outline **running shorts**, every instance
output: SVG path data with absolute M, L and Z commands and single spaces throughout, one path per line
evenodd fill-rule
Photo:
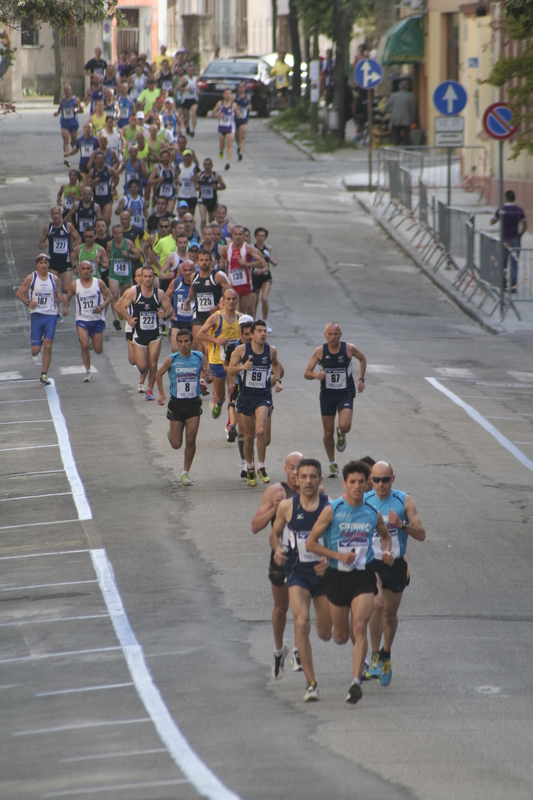
M 32 312 L 30 318 L 31 329 L 30 338 L 31 346 L 36 347 L 41 346 L 44 339 L 54 339 L 55 332 L 58 318 L 56 313 L 52 314 L 44 314 L 37 312 Z
M 167 412 L 167 419 L 171 421 L 180 422 L 184 423 L 188 419 L 195 417 L 199 417 L 202 413 L 202 401 L 200 396 L 192 399 L 179 399 L 171 395 L 168 405 Z
M 270 391 L 259 395 L 253 395 L 240 392 L 237 401 L 236 411 L 246 416 L 253 416 L 257 408 L 262 406 L 272 407 L 272 395 Z
M 92 336 L 95 334 L 102 333 L 105 329 L 105 321 L 101 319 L 89 320 L 84 320 L 80 319 L 76 321 L 76 326 L 84 329 L 88 331 L 90 336 Z
M 304 565 L 299 564 L 287 572 L 287 587 L 299 586 L 310 592 L 312 597 L 322 596 L 326 594 L 326 590 L 321 576 L 317 575 L 312 565 Z
M 354 397 L 347 393 L 347 392 L 335 390 L 321 390 L 320 395 L 320 405 L 321 415 L 327 417 L 334 417 L 337 413 L 346 408 L 353 410 Z
M 226 371 L 222 364 L 210 364 L 209 367 L 212 375 L 217 378 L 226 379 Z
M 252 288 L 254 292 L 259 291 L 265 283 L 272 282 L 272 276 L 270 271 L 257 275 L 252 271 Z
M 362 594 L 377 594 L 377 587 L 375 573 L 371 566 L 367 565 L 364 570 L 353 570 L 349 572 L 340 571 L 329 566 L 328 567 L 322 579 L 329 602 L 336 606 L 343 607 L 350 607 L 353 599 Z
M 383 588 L 394 593 L 401 593 L 410 583 L 410 576 L 408 564 L 404 557 L 395 560 L 394 564 L 390 566 L 386 564 L 381 560 L 375 559 L 371 562 L 371 566 L 381 579 Z

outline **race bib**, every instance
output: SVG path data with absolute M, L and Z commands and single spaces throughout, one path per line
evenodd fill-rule
M 140 214 L 134 214 L 132 217 L 132 225 L 140 228 L 144 228 L 144 224 L 142 214 L 138 213 Z
M 50 295 L 46 294 L 35 293 L 34 298 L 37 302 L 38 307 L 39 306 L 46 306 Z
M 364 545 L 357 546 L 355 543 L 348 545 L 341 545 L 339 542 L 338 549 L 338 553 L 355 553 L 355 560 L 352 564 L 346 565 L 339 560 L 337 562 L 339 571 L 351 572 L 356 569 L 364 570 L 366 565 L 366 556 L 368 548 L 366 541 Z
M 185 190 L 190 190 L 192 187 L 193 182 L 192 179 L 186 178 L 185 177 L 182 181 L 182 188 Z
M 109 193 L 109 183 L 105 180 L 95 184 L 95 196 L 107 196 Z
M 285 84 L 285 75 L 277 75 L 276 78 L 276 85 L 279 87 L 283 87 Z
M 157 330 L 158 326 L 157 313 L 155 312 L 151 312 L 141 311 L 140 316 L 140 329 L 143 330 L 149 330 L 147 331 Z
M 62 115 L 64 119 L 73 119 L 74 117 L 74 109 L 72 108 L 64 108 L 62 111 Z
M 243 269 L 239 270 L 233 270 L 229 271 L 229 275 L 230 281 L 234 286 L 244 285 L 248 283 L 248 277 L 246 271 Z
M 91 155 L 93 151 L 93 149 L 92 145 L 84 144 L 82 144 L 80 148 L 81 156 L 83 158 L 90 158 Z
M 346 389 L 346 370 L 342 369 L 334 369 L 330 370 L 326 370 L 326 375 L 325 384 L 327 389 L 333 389 L 335 390 Z
M 197 306 L 199 312 L 205 312 L 209 311 L 214 308 L 215 304 L 214 301 L 214 297 L 212 293 L 198 293 L 197 296 Z
M 197 379 L 190 376 L 182 378 L 178 377 L 177 384 L 177 395 L 178 399 L 194 399 L 197 395 Z
M 267 373 L 267 367 L 254 367 L 250 370 L 247 369 L 245 383 L 247 387 L 258 389 L 266 389 Z
M 172 184 L 166 183 L 161 183 L 160 188 L 159 195 L 166 198 L 172 197 L 172 196 L 174 192 L 174 188 Z
M 191 306 L 189 309 L 187 306 L 187 298 L 178 298 L 177 303 L 177 311 L 178 315 L 192 318 L 193 314 L 193 304 L 191 301 Z
M 88 227 L 93 225 L 93 220 L 89 218 L 82 218 L 80 219 L 79 220 L 79 231 L 82 232 Z
M 299 561 L 303 563 L 310 563 L 320 561 L 321 556 L 306 550 L 306 541 L 309 535 L 310 531 L 306 532 L 301 532 L 301 531 L 296 534 L 297 538 L 296 541 L 298 551 Z M 323 544 L 322 540 L 320 538 L 318 543 Z
M 213 199 L 214 195 L 214 191 L 212 187 L 210 186 L 201 186 L 200 193 L 202 198 L 207 199 Z
M 130 260 L 125 260 L 115 259 L 113 263 L 113 271 L 116 275 L 120 276 L 125 277 L 130 275 L 131 264 Z
M 65 209 L 69 209 L 73 207 L 75 200 L 75 199 L 72 195 L 68 195 L 64 197 L 64 207 Z
M 172 89 L 172 80 L 170 79 L 168 80 L 163 80 L 162 83 L 162 89 L 168 91 L 166 92 L 170 92 Z
M 80 302 L 82 307 L 82 311 L 86 311 L 94 309 L 96 307 L 95 298 L 93 297 L 81 297 Z
M 53 243 L 53 250 L 54 254 L 66 254 L 68 251 L 68 238 L 54 238 Z
M 231 125 L 231 115 L 227 114 L 226 114 L 222 117 L 221 122 L 221 126 L 224 127 L 230 127 Z
M 120 109 L 120 118 L 123 119 L 128 119 L 130 115 L 130 110 L 129 106 L 125 105 L 127 106 L 121 106 Z

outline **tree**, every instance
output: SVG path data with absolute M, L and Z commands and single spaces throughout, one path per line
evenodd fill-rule
M 299 27 L 298 8 L 295 0 L 289 0 L 289 27 L 292 53 L 294 61 L 292 84 L 292 103 L 295 104 L 299 102 L 301 97 L 301 53 L 299 33 Z
M 334 40 L 336 45 L 335 54 L 334 81 L 334 106 L 338 114 L 339 126 L 337 134 L 340 141 L 344 142 L 346 121 L 345 116 L 345 96 L 347 75 L 346 66 L 350 36 L 357 11 L 361 9 L 361 0 L 332 0 L 334 31 Z
M 520 126 L 512 144 L 513 157 L 515 160 L 523 150 L 533 156 L 533 108 L 531 101 L 533 94 L 533 48 L 527 40 L 533 38 L 533 3 L 529 0 L 507 0 L 503 6 L 502 31 L 507 37 L 523 44 L 517 48 L 517 55 L 501 56 L 492 68 L 486 83 L 498 87 L 507 84 L 506 91 L 513 108 L 513 122 Z
M 271 0 L 272 14 L 272 52 L 277 52 L 277 0 Z

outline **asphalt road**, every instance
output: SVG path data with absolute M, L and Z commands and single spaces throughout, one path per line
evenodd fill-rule
M 273 480 L 281 479 L 284 456 L 295 448 L 324 462 L 317 385 L 303 381 L 303 371 L 327 321 L 336 320 L 369 361 L 365 393 L 357 398 L 354 426 L 341 462 L 367 454 L 392 462 L 398 487 L 412 493 L 428 535 L 425 543 L 412 542 L 408 551 L 412 580 L 401 607 L 390 688 L 364 685 L 364 699 L 354 708 L 343 702 L 351 677 L 351 651 L 311 638 L 322 701 L 310 707 L 303 705 L 304 678 L 289 671 L 281 682 L 271 681 L 272 638 L 267 533 L 252 536 L 249 523 L 260 501 L 261 487 L 250 489 L 240 480 L 237 447 L 225 442 L 222 418 L 214 422 L 205 403 L 190 490 L 180 487 L 181 455 L 168 451 L 165 410 L 136 393 L 136 370 L 128 365 L 124 335 L 108 328 L 93 384 L 83 384 L 73 317 L 58 326 L 51 368 L 79 474 L 93 517 L 80 521 L 47 397 L 36 381 L 40 369 L 29 354 L 29 319 L 12 291 L 33 268 L 40 232 L 64 174 L 57 121 L 45 109 L 8 120 L 0 133 L 0 336 L 0 709 L 0 794 L 1 798 L 92 797 L 139 800 L 199 797 L 189 770 L 180 769 L 141 698 L 117 634 L 125 618 L 106 602 L 94 568 L 95 553 L 107 553 L 131 628 L 166 707 L 196 754 L 229 791 L 241 798 L 321 798 L 463 800 L 531 797 L 533 732 L 531 635 L 533 590 L 531 546 L 533 428 L 531 335 L 490 336 L 465 317 L 398 251 L 340 185 L 347 165 L 337 156 L 313 163 L 255 119 L 250 126 L 246 159 L 232 164 L 225 196 L 232 221 L 267 226 L 276 259 L 270 322 L 286 375 L 276 405 L 267 465 Z M 194 147 L 200 157 L 217 154 L 214 122 L 201 119 Z M 479 412 L 477 421 L 439 389 L 443 388 Z M 340 481 L 325 481 L 332 497 L 341 494 Z M 487 419 L 500 434 L 499 440 L 478 424 Z M 509 441 L 525 456 L 521 461 L 502 445 Z

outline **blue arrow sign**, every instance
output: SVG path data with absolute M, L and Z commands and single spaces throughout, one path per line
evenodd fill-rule
M 359 61 L 354 70 L 354 79 L 356 83 L 360 88 L 368 90 L 375 88 L 382 81 L 383 75 L 383 71 L 381 66 L 377 61 L 370 59 Z
M 460 113 L 465 107 L 467 100 L 467 95 L 463 86 L 459 83 L 451 79 L 440 84 L 435 90 L 433 97 L 433 102 L 437 110 L 442 114 L 448 116 L 454 116 Z

